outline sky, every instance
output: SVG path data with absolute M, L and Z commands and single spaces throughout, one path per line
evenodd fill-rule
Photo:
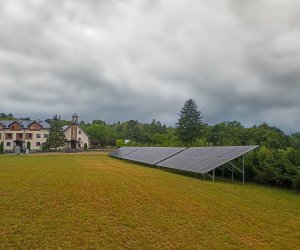
M 203 121 L 211 125 L 224 121 L 238 120 L 246 127 L 265 122 L 278 127 L 289 134 L 300 130 L 300 0 L 221 0 L 215 1 L 197 0 L 14 0 L 0 0 L 0 112 L 12 113 L 16 116 L 44 119 L 59 113 L 66 120 L 75 112 L 79 114 L 80 120 L 91 121 L 95 119 L 101 119 L 111 123 L 132 119 L 150 123 L 153 118 L 174 127 L 180 110 L 186 100 L 191 98 L 195 100 L 204 117 Z

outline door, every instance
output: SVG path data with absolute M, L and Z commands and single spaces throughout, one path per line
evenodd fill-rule
M 76 148 L 76 141 L 75 140 L 71 140 L 71 148 L 74 149 Z

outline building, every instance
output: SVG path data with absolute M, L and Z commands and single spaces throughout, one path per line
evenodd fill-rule
M 78 116 L 75 112 L 72 117 L 72 121 L 70 125 L 68 126 L 64 126 L 64 132 L 66 140 L 66 146 L 69 148 L 75 149 L 79 148 L 80 149 L 84 148 L 84 145 L 86 142 L 88 149 L 90 145 L 90 142 L 88 134 L 82 129 L 78 123 Z
M 25 150 L 29 141 L 31 150 L 37 151 L 42 150 L 42 146 L 46 141 L 49 136 L 49 132 L 50 126 L 47 122 L 39 120 L 30 121 L 16 120 L 0 120 L 0 142 L 3 142 L 4 150 L 6 152 L 13 152 L 16 146 L 19 146 L 21 150 Z M 90 146 L 90 142 L 89 137 L 86 132 L 82 129 L 78 123 L 78 115 L 73 113 L 71 125 L 63 127 L 65 137 L 66 147 L 77 149 L 83 149 L 86 142 L 88 148 Z
M 31 149 L 36 150 L 41 150 L 43 143 L 45 143 L 49 135 L 49 124 L 43 121 L 21 121 L 17 120 L 13 121 L 0 121 L 0 142 L 3 142 L 4 150 L 8 152 L 10 151 L 14 151 L 15 146 L 19 146 L 21 150 L 22 149 L 26 148 L 28 142 L 30 142 Z

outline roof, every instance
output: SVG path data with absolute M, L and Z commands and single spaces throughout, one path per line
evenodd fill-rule
M 20 124 L 22 128 L 28 128 L 30 124 L 34 123 L 38 123 L 41 127 L 45 129 L 49 129 L 50 127 L 50 126 L 47 122 L 39 120 L 8 120 L 0 120 L 0 125 L 1 123 L 4 127 L 5 128 L 9 128 L 10 125 L 17 122 L 18 123 Z
M 81 131 L 85 133 L 88 137 L 89 139 L 90 137 L 86 131 L 80 126 L 78 122 L 73 122 L 69 125 L 67 125 L 63 126 L 63 130 L 64 132 L 74 124 L 81 129 Z
M 67 130 L 70 126 L 69 125 L 65 125 L 64 127 L 63 125 L 63 131 Z

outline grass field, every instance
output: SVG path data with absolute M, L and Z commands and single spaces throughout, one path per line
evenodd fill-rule
M 104 154 L 100 155 L 57 155 L 35 156 L 0 156 L 0 249 L 20 248 L 31 249 L 75 249 L 79 248 L 88 249 L 244 249 L 300 249 L 300 195 L 291 191 L 248 184 L 244 185 L 218 182 L 214 183 L 151 168 L 111 158 Z

